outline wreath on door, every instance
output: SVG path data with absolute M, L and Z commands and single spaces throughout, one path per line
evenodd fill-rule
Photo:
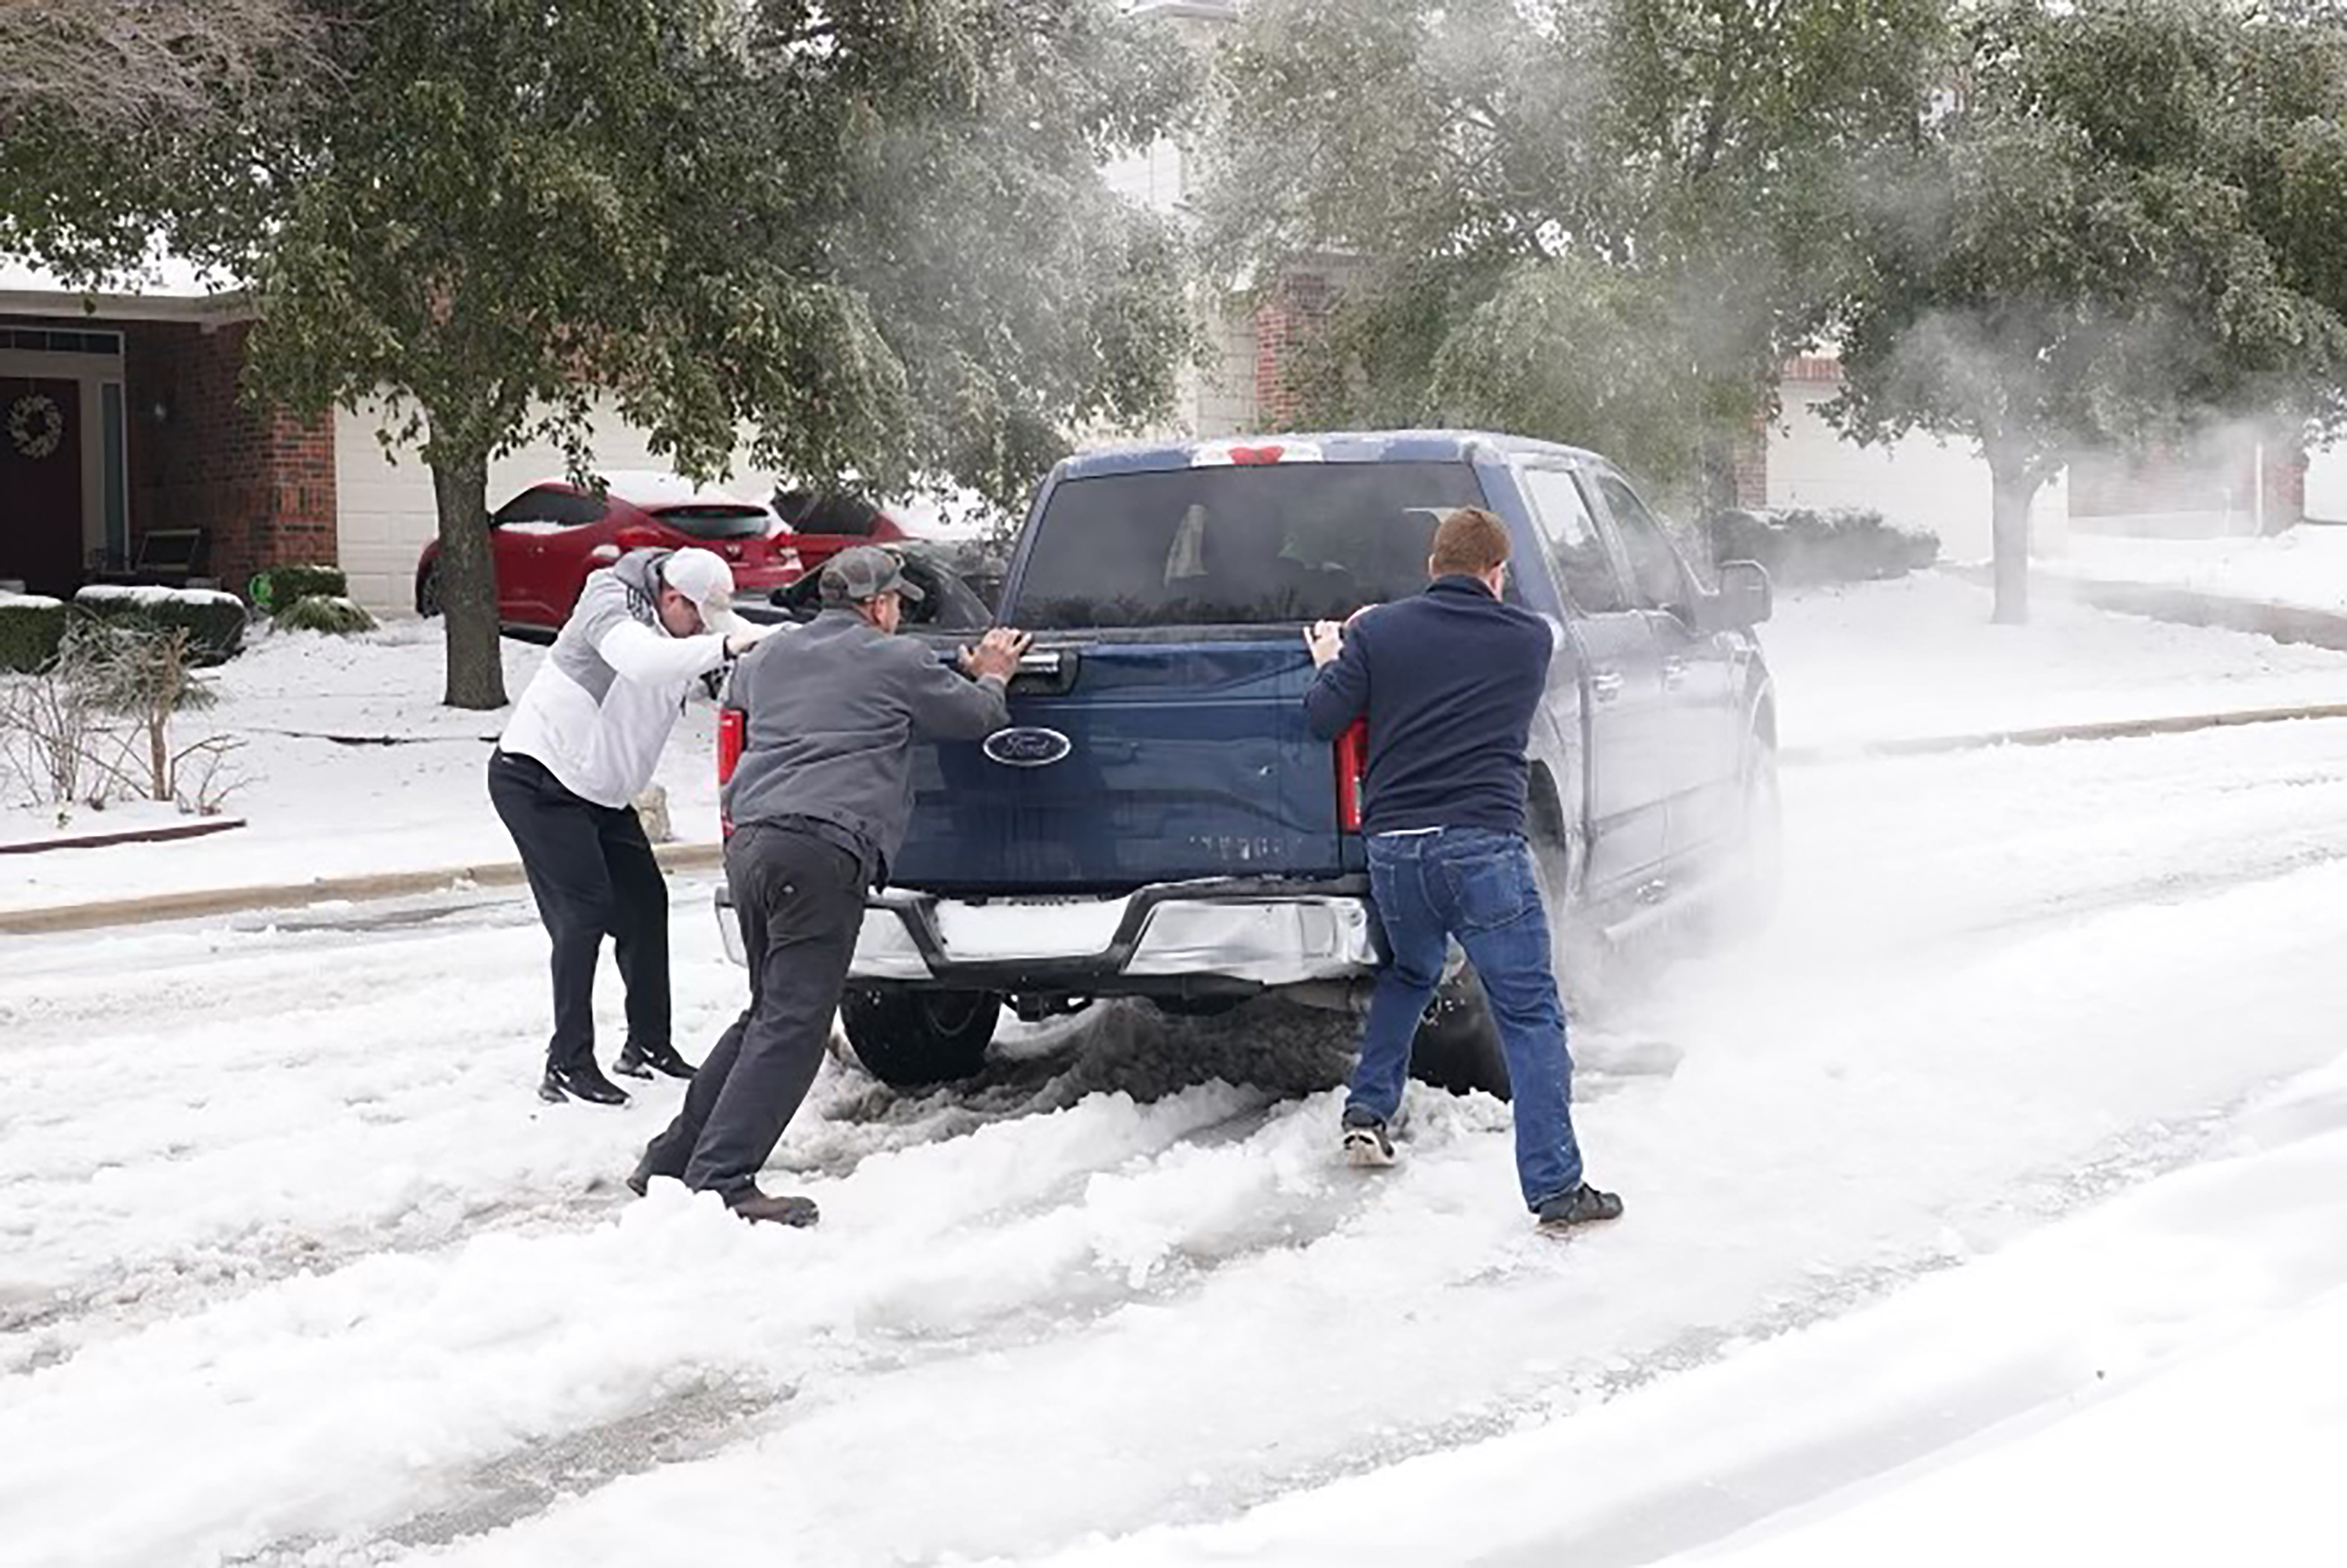
M 63 413 L 56 402 L 46 394 L 32 393 L 19 398 L 11 405 L 5 424 L 12 445 L 22 456 L 34 460 L 44 459 L 55 454 L 62 444 L 65 424 Z

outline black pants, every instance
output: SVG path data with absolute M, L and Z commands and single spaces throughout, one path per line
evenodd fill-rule
M 488 768 L 488 789 L 495 807 L 517 845 L 543 923 L 550 937 L 555 1030 L 548 1049 L 548 1064 L 568 1067 L 591 1061 L 594 1048 L 593 985 L 601 941 L 609 934 L 625 988 L 629 1039 L 642 1047 L 670 1044 L 671 1010 L 668 944 L 669 907 L 665 882 L 639 818 L 631 808 L 601 806 L 569 791 L 536 759 L 493 751 Z
M 861 926 L 865 890 L 858 859 L 822 837 L 784 825 L 753 823 L 735 831 L 725 850 L 726 873 L 749 959 L 750 1006 L 723 1036 L 694 1076 L 676 1120 L 646 1148 L 646 1173 L 681 1178 L 690 1188 L 731 1194 L 751 1186 L 803 1100 L 820 1067 Z

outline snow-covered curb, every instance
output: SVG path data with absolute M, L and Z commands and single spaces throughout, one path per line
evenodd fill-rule
M 520 886 L 527 878 L 519 861 L 502 862 L 314 879 L 305 882 L 238 886 L 15 909 L 0 908 L 0 935 L 33 935 L 292 907 L 326 902 L 376 900 L 478 887 Z M 655 846 L 654 855 L 669 872 L 708 870 L 722 864 L 723 847 L 715 844 L 671 844 Z M 236 821 L 204 825 L 205 833 L 245 824 Z

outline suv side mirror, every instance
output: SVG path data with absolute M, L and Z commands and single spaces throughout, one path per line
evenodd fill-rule
M 1770 619 L 1773 609 L 1773 588 L 1766 569 L 1757 562 L 1743 560 L 1723 563 L 1718 569 L 1719 580 L 1717 590 L 1702 596 L 1695 607 L 1698 629 L 1705 632 L 1749 630 Z
M 661 547 L 665 540 L 659 529 L 641 525 L 626 525 L 618 529 L 617 541 L 621 551 L 630 551 L 640 548 Z

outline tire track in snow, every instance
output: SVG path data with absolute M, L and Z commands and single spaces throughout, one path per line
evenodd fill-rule
M 692 1497 L 743 1496 L 806 1563 L 1015 1553 L 1148 1522 L 1220 1517 L 1248 1501 L 1571 1410 L 1799 1322 L 1839 1312 L 2199 1148 L 2206 1112 L 2301 1061 L 2336 1054 L 2321 1020 L 2347 1002 L 2347 983 L 2315 963 L 2327 928 L 2307 918 L 2342 896 L 2341 868 L 2323 866 L 2174 906 L 2122 909 L 1949 960 L 1930 953 L 1817 1018 L 1799 987 L 1778 996 L 1680 998 L 1655 1015 L 1690 1052 L 1671 1094 L 1594 1107 L 1583 1135 L 1633 1200 L 1632 1221 L 1559 1247 L 1528 1235 L 1491 1201 L 1506 1169 L 1498 1127 L 1423 1150 L 1378 1201 L 1299 1254 L 1265 1252 L 1202 1276 L 1176 1310 L 1121 1310 L 1029 1345 L 855 1375 L 853 1399 L 801 1396 L 786 1420 L 702 1461 L 640 1478 L 619 1506 L 604 1494 L 562 1503 L 506 1537 L 454 1550 L 448 1563 L 491 1563 L 508 1552 L 583 1563 L 612 1560 L 589 1547 L 621 1520 L 671 1519 Z M 928 1479 L 917 1511 L 860 1491 L 854 1482 L 919 1430 L 950 1431 L 956 1462 Z M 2206 950 L 2209 929 L 2255 933 L 2219 957 Z M 2244 1011 L 2241 995 L 2275 997 L 2263 1011 Z M 674 1548 L 712 1547 L 683 1526 Z
M 435 1039 L 397 1040 L 405 1012 L 394 1003 L 382 1028 L 383 998 L 364 993 L 326 1019 L 315 1014 L 276 1043 L 248 1039 L 241 1020 L 221 1026 L 231 1040 L 181 1040 L 182 1067 L 200 1087 L 165 1090 L 163 1106 L 133 1106 L 114 1121 L 78 1111 L 83 1084 L 65 1085 L 51 1148 L 19 1138 L 0 1187 L 16 1199 L 0 1231 L 27 1237 L 14 1270 L 46 1266 L 47 1278 L 0 1280 L 0 1372 L 55 1367 L 89 1345 L 305 1273 L 326 1273 L 374 1254 L 425 1254 L 497 1231 L 570 1230 L 599 1223 L 626 1196 L 616 1180 L 682 1088 L 655 1085 L 661 1108 L 635 1107 L 620 1118 L 519 1100 L 508 1051 L 484 1056 Z M 898 1095 L 849 1068 L 828 1071 L 776 1163 L 781 1169 L 842 1176 L 876 1153 L 939 1143 L 999 1122 L 1067 1109 L 1112 1082 L 1159 1099 L 1235 1066 L 1286 1063 L 1289 1086 L 1325 1087 L 1343 1066 L 1322 1014 L 1284 1024 L 1285 1055 L 1249 1021 L 1173 1029 L 1135 1009 L 1106 1009 L 1106 1020 L 1019 1039 L 975 1094 Z M 297 1104 L 243 1123 L 214 1124 L 203 1140 L 134 1148 L 136 1132 L 178 1127 L 182 1105 L 238 1102 L 211 1063 L 234 1048 L 249 1074 L 319 1076 L 362 1063 L 356 1088 L 345 1081 L 342 1104 Z M 382 1181 L 271 1187 L 272 1171 L 313 1171 L 346 1152 Z M 187 1187 L 237 1193 L 237 1204 L 178 1207 L 160 1232 L 141 1208 Z M 1243 1136 L 1276 1096 L 1254 1088 L 1243 1113 L 1192 1136 Z M 1122 1149 L 1069 1173 L 1045 1203 L 1061 1202 L 1103 1165 L 1147 1150 Z M 341 1039 L 339 1055 L 322 1062 L 305 1043 L 323 1027 Z M 485 1150 L 485 1158 L 442 1171 L 448 1148 Z M 527 1028 L 535 997 L 513 1003 L 512 1029 Z M 88 1180 L 120 1196 L 91 1204 Z
M 0 1431 L 49 1430 L 67 1415 L 85 1434 L 113 1433 L 118 1463 L 164 1465 L 165 1453 L 216 1449 L 225 1429 L 280 1419 L 299 1430 L 257 1456 L 216 1452 L 200 1499 L 175 1496 L 171 1528 L 236 1529 L 215 1512 L 224 1496 L 269 1516 L 277 1464 L 316 1464 L 377 1505 L 415 1485 L 407 1430 L 378 1431 L 314 1409 L 313 1389 L 333 1386 L 341 1408 L 375 1410 L 431 1430 L 438 1440 L 430 1487 L 404 1512 L 351 1523 L 394 1530 L 446 1515 L 447 1488 L 511 1463 L 514 1452 L 573 1429 L 625 1421 L 651 1406 L 682 1345 L 701 1346 L 698 1375 L 740 1376 L 775 1388 L 846 1384 L 881 1369 L 1059 1333 L 1133 1304 L 1179 1295 L 1200 1276 L 1271 1247 L 1302 1247 L 1342 1223 L 1375 1189 L 1324 1165 L 1327 1106 L 1294 1110 L 1245 1140 L 1197 1145 L 1179 1140 L 1092 1181 L 1081 1209 L 1039 1201 L 1065 1179 L 1065 1162 L 1037 1158 L 1039 1143 L 1097 1148 L 1101 1129 L 1072 1126 L 1071 1116 L 1131 1128 L 1214 1128 L 1245 1101 L 1225 1088 L 1148 1109 L 1089 1101 L 1071 1113 L 1004 1123 L 976 1135 L 1006 1179 L 941 1199 L 934 1168 L 969 1161 L 969 1151 L 930 1146 L 877 1159 L 825 1199 L 844 1203 L 860 1184 L 886 1183 L 876 1206 L 899 1210 L 904 1192 L 924 1193 L 929 1208 L 911 1224 L 873 1223 L 774 1299 L 774 1250 L 826 1238 L 764 1235 L 669 1191 L 582 1235 L 485 1237 L 436 1256 L 368 1257 L 334 1275 L 290 1281 L 86 1353 L 71 1365 L 19 1380 Z M 534 1324 L 600 1324 L 599 1346 L 560 1352 L 511 1335 L 516 1317 Z M 238 1551 L 304 1551 L 335 1532 L 288 1519 L 292 1528 L 242 1536 Z M 436 1335 L 453 1337 L 469 1371 L 459 1380 L 425 1375 L 413 1352 Z M 170 1555 L 169 1537 L 120 1541 L 121 1561 Z M 1314 1146 L 1311 1179 L 1294 1182 L 1295 1160 L 1271 1157 L 1302 1137 Z M 44 1479 L 0 1483 L 0 1506 L 22 1510 Z M 562 1419 L 536 1430 L 530 1414 L 559 1383 Z M 1034 1197 L 1014 1209 L 1001 1202 L 1002 1188 L 1022 1184 Z M 1136 1247 L 1128 1225 L 1136 1217 L 1155 1222 Z M 199 1386 L 167 1372 L 208 1368 Z M 136 1419 L 114 1414 L 121 1399 L 136 1400 Z M 124 1382 L 132 1365 L 167 1371 Z M 618 1444 L 612 1463 L 624 1470 L 634 1451 Z M 1196 1244 L 1202 1202 L 1211 1235 Z M 675 1254 L 645 1268 L 645 1250 Z M 475 1321 L 494 1297 L 496 1323 Z

